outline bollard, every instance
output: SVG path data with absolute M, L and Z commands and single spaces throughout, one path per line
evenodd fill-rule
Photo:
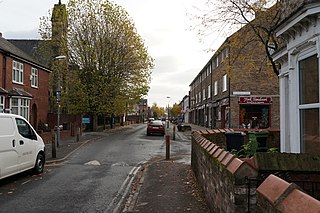
M 52 140 L 51 138 L 52 144 L 52 158 L 56 158 L 56 148 L 55 141 L 56 139 L 54 130 L 52 128 L 51 132 Z
M 176 125 L 173 126 L 173 131 L 172 140 L 175 140 L 175 137 Z
M 166 135 L 165 137 L 166 143 L 166 160 L 169 160 L 170 158 L 170 135 Z
M 80 138 L 80 128 L 78 128 L 77 131 L 76 138 L 76 142 L 79 142 Z

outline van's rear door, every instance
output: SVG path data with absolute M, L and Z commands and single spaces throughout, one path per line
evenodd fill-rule
M 18 161 L 19 155 L 18 151 L 17 150 L 17 143 L 18 143 L 15 138 L 15 122 L 13 118 L 9 117 L 1 117 L 0 120 L 0 178 L 11 175 L 11 174 L 16 173 L 19 169 Z

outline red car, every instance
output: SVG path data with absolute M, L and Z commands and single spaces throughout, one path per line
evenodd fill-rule
M 165 134 L 165 126 L 164 126 L 162 121 L 160 120 L 153 120 L 155 121 L 151 121 L 148 123 L 147 130 L 147 135 L 156 134 L 166 135 Z

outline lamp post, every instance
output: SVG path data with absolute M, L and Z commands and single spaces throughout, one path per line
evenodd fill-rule
M 172 98 L 168 96 L 165 98 L 169 99 L 168 104 L 167 111 L 168 117 L 167 128 L 169 128 L 169 104 L 171 99 Z
M 57 143 L 57 147 L 59 147 L 60 141 L 60 106 L 61 92 L 61 88 L 60 77 L 59 68 L 58 71 L 58 79 L 56 93 L 57 110 L 57 137 L 56 141 Z M 66 56 L 60 55 L 62 56 L 58 56 L 53 59 L 55 60 L 61 60 L 66 58 Z

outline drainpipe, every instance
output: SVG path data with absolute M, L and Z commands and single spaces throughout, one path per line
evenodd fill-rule
M 231 53 L 230 48 L 231 50 L 230 46 L 230 42 L 228 39 L 228 49 L 229 47 L 228 53 L 229 51 L 228 62 L 229 66 L 228 73 L 228 92 L 229 90 L 228 94 L 229 98 L 228 96 L 229 100 L 229 113 L 228 120 L 229 118 L 228 124 L 229 122 L 229 128 L 233 127 L 231 125 L 231 80 L 230 75 L 231 67 L 230 69 L 231 65 L 230 59 L 231 57 Z
M 7 64 L 6 60 L 6 56 L 4 54 L 3 57 L 3 70 L 2 75 L 3 73 L 2 78 L 2 82 L 3 80 L 2 84 L 4 89 L 6 89 L 6 64 Z

